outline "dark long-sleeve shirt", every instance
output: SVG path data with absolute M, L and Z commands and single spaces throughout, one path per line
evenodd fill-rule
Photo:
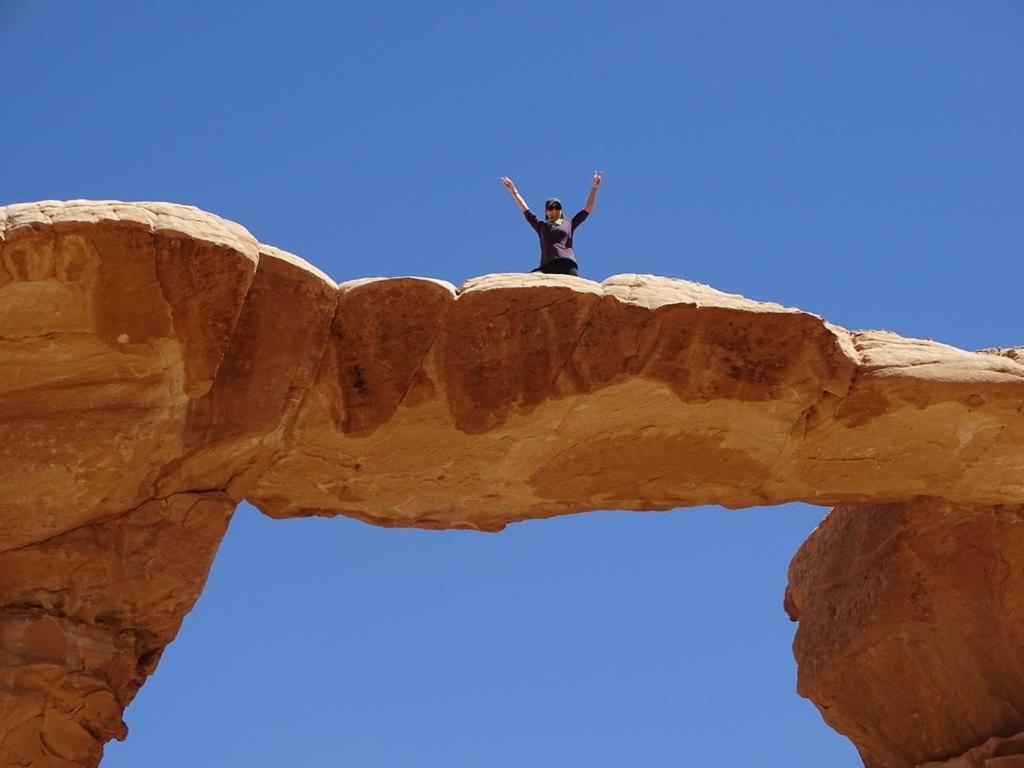
M 555 259 L 566 258 L 575 261 L 573 249 L 573 235 L 576 229 L 589 215 L 585 209 L 578 212 L 570 219 L 563 219 L 559 225 L 552 227 L 545 221 L 540 219 L 528 209 L 523 212 L 526 219 L 538 234 L 541 248 L 541 267 Z

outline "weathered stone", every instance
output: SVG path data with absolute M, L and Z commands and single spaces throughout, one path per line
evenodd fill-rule
M 995 737 L 957 757 L 945 761 L 925 763 L 917 768 L 1024 768 L 1024 733 L 1005 738 Z
M 5 612 L 0 618 L 0 766 L 42 766 L 46 768 L 91 768 L 99 764 L 105 742 L 115 738 L 122 739 L 128 734 L 120 715 L 128 700 L 121 700 L 118 695 L 133 688 L 136 662 L 132 640 L 101 629 L 40 612 Z
M 329 278 L 297 257 L 269 246 L 260 245 L 258 267 L 213 386 L 203 396 L 189 401 L 183 431 L 183 452 L 180 459 L 166 464 L 155 484 L 158 496 L 191 488 L 244 488 L 251 482 L 249 476 L 260 471 L 263 462 L 269 459 L 294 419 L 299 402 L 314 380 L 337 302 L 336 286 Z M 241 498 L 244 490 L 238 490 L 235 499 Z
M 511 521 L 604 507 L 658 509 L 712 502 L 732 507 L 800 500 L 821 504 L 896 501 L 927 493 L 963 503 L 1024 503 L 1023 458 L 1015 446 L 1024 436 L 1024 368 L 1010 352 L 978 354 L 879 332 L 845 332 L 805 312 L 752 301 L 679 280 L 625 274 L 598 284 L 576 278 L 539 275 L 496 275 L 472 281 L 458 291 L 446 283 L 412 278 L 356 281 L 339 287 L 297 258 L 258 244 L 243 229 L 197 210 L 163 204 L 80 204 L 41 204 L 4 208 L 2 260 L 11 279 L 0 289 L 3 457 L 15 469 L 0 480 L 0 541 L 16 546 L 128 509 L 145 499 L 196 489 L 225 488 L 273 515 L 347 514 L 384 525 L 497 529 Z M 37 514 L 19 513 L 30 502 Z
M 381 525 L 498 530 L 510 522 L 594 509 L 657 510 L 708 503 L 737 507 L 795 501 L 841 505 L 796 557 L 787 605 L 802 620 L 796 648 L 801 664 L 801 691 L 819 703 L 827 719 L 853 738 L 872 766 L 903 766 L 967 754 L 987 739 L 1024 730 L 1014 597 L 1000 592 L 994 604 L 992 572 L 1011 584 L 1016 516 L 1024 501 L 1024 369 L 1021 347 L 971 352 L 879 331 L 849 332 L 806 312 L 725 294 L 695 282 L 624 274 L 599 283 L 568 276 L 491 274 L 460 287 L 424 278 L 364 279 L 338 285 L 301 259 L 258 242 L 244 228 L 193 208 L 162 203 L 49 202 L 0 209 L 0 765 L 94 766 L 106 740 L 125 735 L 121 715 L 198 595 L 234 503 L 245 497 L 271 516 L 347 515 Z M 962 551 L 950 530 L 975 543 Z M 1002 748 L 987 761 L 1017 759 Z M 949 562 L 963 573 L 942 581 Z
M 0 737 L 0 765 L 97 766 L 106 740 L 127 736 L 121 713 L 158 662 L 164 647 L 175 637 L 182 620 L 198 598 L 235 503 L 223 493 L 179 494 L 164 500 L 153 500 L 108 521 L 85 526 L 47 540 L 0 553 Z
M 600 285 L 577 279 L 537 275 L 497 275 L 470 282 L 458 293 L 449 286 L 418 279 L 363 281 L 344 285 L 324 365 L 275 461 L 248 492 L 248 498 L 272 517 L 345 514 L 379 524 L 495 530 L 512 521 L 600 508 L 661 509 L 707 503 L 736 507 L 801 500 L 819 504 L 866 503 L 935 495 L 966 503 L 1024 503 L 1024 456 L 1016 447 L 1024 438 L 1024 367 L 1009 357 L 975 353 L 882 332 L 847 332 L 806 313 L 723 294 L 695 283 L 636 275 L 611 278 Z
M 828 724 L 854 740 L 868 768 L 905 768 L 958 755 L 994 736 L 1008 736 L 1024 730 L 1024 570 L 1014 565 L 1024 557 L 1024 506 L 964 506 L 933 499 L 918 499 L 908 503 L 833 509 L 792 561 L 786 603 L 790 617 L 801 622 L 793 645 L 799 668 L 798 691 L 815 702 Z
M 257 264 L 257 242 L 240 227 L 195 209 L 164 204 L 133 205 L 83 202 L 15 205 L 0 210 L 0 259 L 12 278 L 0 288 L 0 467 L 0 550 L 37 541 L 121 512 L 158 495 L 154 485 L 162 470 L 184 454 L 185 426 L 191 401 L 209 392 L 235 326 Z

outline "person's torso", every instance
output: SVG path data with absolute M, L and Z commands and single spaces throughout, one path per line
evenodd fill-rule
M 539 232 L 542 248 L 542 256 L 545 261 L 555 258 L 574 258 L 572 250 L 572 223 L 570 218 L 563 218 L 559 224 L 552 226 L 547 221 L 543 221 Z

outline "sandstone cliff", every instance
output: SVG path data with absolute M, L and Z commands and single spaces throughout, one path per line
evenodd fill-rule
M 1024 370 L 1019 349 L 972 352 L 883 332 L 848 332 L 806 312 L 724 294 L 697 283 L 642 275 L 620 275 L 599 283 L 558 275 L 492 275 L 461 286 L 421 278 L 363 279 L 339 285 L 297 257 L 259 243 L 243 228 L 196 209 L 169 204 L 74 201 L 0 207 L 0 567 L 0 752 L 7 765 L 95 766 L 107 739 L 124 735 L 121 714 L 198 595 L 234 504 L 245 497 L 270 516 L 346 515 L 382 525 L 496 530 L 513 521 L 602 508 L 653 510 L 710 503 L 733 507 L 793 501 L 840 506 L 797 556 L 787 606 L 802 622 L 796 645 L 803 692 L 819 703 L 827 720 L 856 741 L 870 766 L 904 766 L 960 754 L 990 738 L 1024 730 L 1015 708 L 1022 697 L 985 671 L 965 696 L 1006 698 L 1006 708 L 957 728 L 945 727 L 960 709 L 929 681 L 946 663 L 945 642 L 968 656 L 989 651 L 952 640 L 957 613 L 925 612 L 917 653 L 919 705 L 884 709 L 891 690 L 879 682 L 864 702 L 843 681 L 883 679 L 910 651 L 881 641 L 891 625 L 862 610 L 861 577 L 876 566 L 865 551 L 836 571 L 831 552 L 847 540 L 827 533 L 841 524 L 946 528 L 969 518 L 983 529 L 1024 502 Z M 905 591 L 894 576 L 870 593 L 899 616 Z M 1005 606 L 971 618 L 1008 633 Z M 906 744 L 898 736 L 923 717 L 928 723 Z M 1013 643 L 991 668 L 1009 672 Z M 848 613 L 858 616 L 859 627 L 827 618 Z M 848 655 L 849 645 L 889 649 Z M 939 570 L 947 551 L 928 551 Z

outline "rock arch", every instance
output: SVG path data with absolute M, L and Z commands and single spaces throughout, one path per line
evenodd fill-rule
M 379 525 L 499 530 L 509 522 L 603 508 L 655 510 L 712 503 L 734 508 L 799 500 L 836 507 L 795 557 L 785 607 L 801 624 L 795 645 L 802 693 L 817 703 L 827 721 L 855 741 L 869 767 L 913 766 L 970 752 L 963 760 L 1012 755 L 1016 740 L 984 742 L 1024 731 L 1023 652 L 1013 556 L 1024 518 L 1024 369 L 1019 348 L 972 352 L 880 331 L 847 332 L 810 313 L 729 295 L 695 283 L 643 275 L 619 275 L 600 283 L 557 275 L 490 275 L 461 286 L 423 278 L 363 279 L 337 285 L 308 263 L 254 239 L 244 228 L 194 208 L 172 204 L 70 201 L 0 207 L 0 467 L 0 750 L 5 765 L 95 766 L 108 739 L 125 737 L 121 715 L 196 600 L 236 502 L 246 498 L 269 516 L 346 515 Z

